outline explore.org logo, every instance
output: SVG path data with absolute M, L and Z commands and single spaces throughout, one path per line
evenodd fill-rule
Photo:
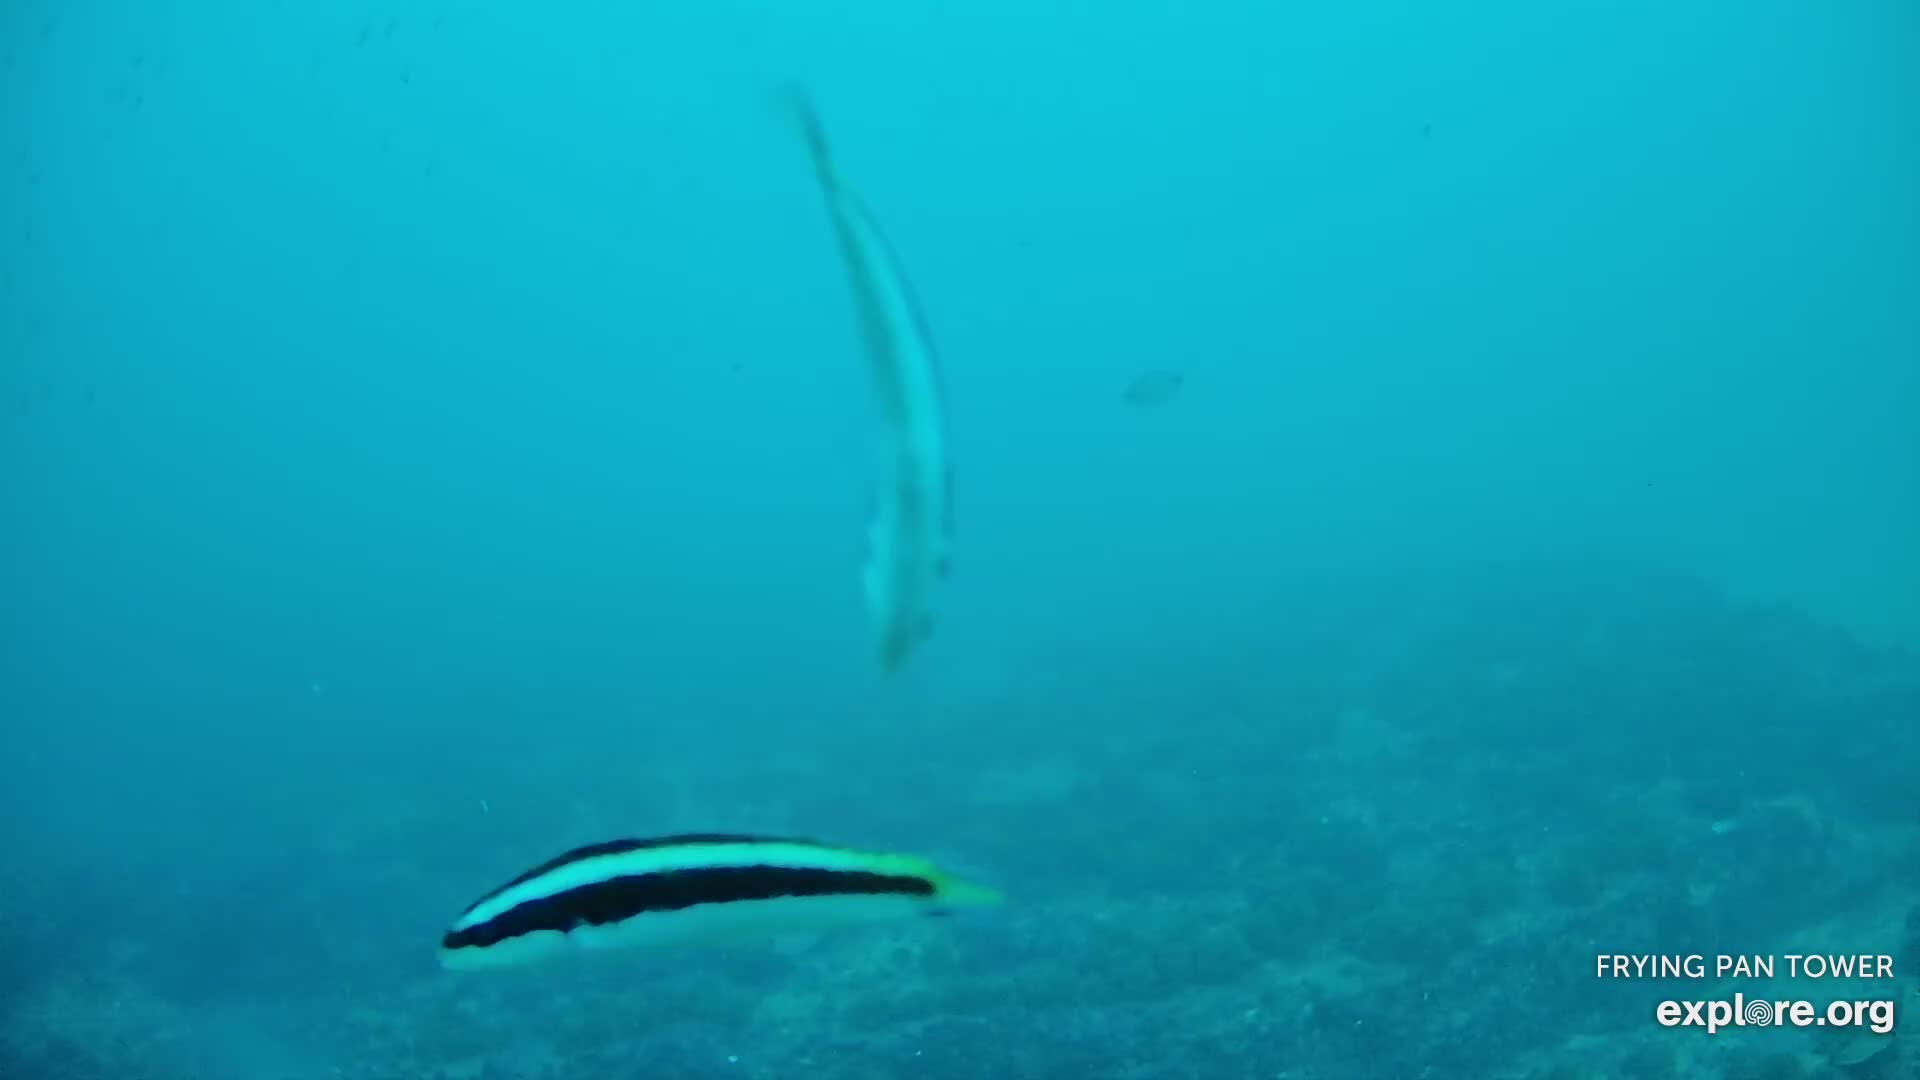
M 1863 1027 L 1876 1034 L 1888 1034 L 1894 1029 L 1895 1003 L 1889 999 L 1856 1001 L 1836 1000 L 1821 1008 L 1806 1000 L 1774 1001 L 1762 999 L 1748 1000 L 1742 993 L 1735 993 L 1731 999 L 1696 1001 L 1665 1000 L 1656 1007 L 1655 1018 L 1664 1027 L 1703 1027 L 1709 1035 L 1729 1027 L 1795 1026 L 1800 1027 Z
M 1749 998 L 1744 994 L 1700 1000 L 1669 999 L 1658 1002 L 1653 1012 L 1658 1023 L 1666 1027 L 1698 1027 L 1710 1034 L 1732 1027 L 1811 1027 L 1860 1028 L 1876 1034 L 1890 1034 L 1896 1023 L 1896 1005 L 1892 995 L 1874 1000 L 1858 994 L 1860 983 L 1873 985 L 1869 993 L 1881 992 L 1881 983 L 1892 989 L 1893 957 L 1883 954 L 1812 954 L 1660 955 L 1597 954 L 1594 969 L 1597 977 L 1620 979 L 1730 979 L 1773 980 L 1783 972 L 1788 979 L 1845 980 L 1855 994 L 1835 997 L 1823 1006 L 1806 999 Z

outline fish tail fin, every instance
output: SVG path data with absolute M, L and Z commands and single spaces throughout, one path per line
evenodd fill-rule
M 1004 896 L 1000 891 L 984 885 L 943 874 L 934 874 L 933 879 L 935 886 L 934 900 L 942 909 L 994 907 L 1004 902 Z

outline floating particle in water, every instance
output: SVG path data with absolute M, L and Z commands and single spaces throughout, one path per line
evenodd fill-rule
M 1128 404 L 1144 407 L 1156 406 L 1168 402 L 1180 393 L 1186 380 L 1185 374 L 1163 369 L 1157 369 L 1144 372 L 1135 377 L 1126 388 L 1122 396 Z

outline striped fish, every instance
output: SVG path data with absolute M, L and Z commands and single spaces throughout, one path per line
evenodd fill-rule
M 571 850 L 513 879 L 470 905 L 443 936 L 440 953 L 443 968 L 474 969 L 517 965 L 575 952 L 635 947 L 741 943 L 857 923 L 949 913 L 957 909 L 993 905 L 1000 899 L 994 890 L 948 877 L 920 858 L 840 848 L 804 840 L 728 834 L 684 834 L 659 838 L 615 840 Z
M 943 386 L 931 333 L 900 261 L 865 202 L 845 182 L 830 151 L 823 127 L 806 93 L 794 87 L 788 100 L 811 159 L 849 279 L 872 380 L 891 438 L 891 469 L 881 488 L 869 537 L 869 554 L 862 578 L 881 669 L 893 673 L 933 630 L 933 593 L 948 573 L 953 519 L 952 467 L 949 463 Z

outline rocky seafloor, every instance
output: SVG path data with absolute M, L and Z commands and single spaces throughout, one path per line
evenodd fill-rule
M 1920 660 L 1869 647 L 1787 611 L 1737 604 L 1687 579 L 1620 568 L 1514 568 L 1303 587 L 1264 596 L 1286 619 L 1229 619 L 1159 648 L 1060 648 L 1013 664 L 988 686 L 925 704 L 910 723 L 866 722 L 772 756 L 734 755 L 725 776 L 700 784 L 673 753 L 594 773 L 519 830 L 573 841 L 605 817 L 817 832 L 814 822 L 896 843 L 937 836 L 936 850 L 1008 890 L 1007 907 L 975 919 L 872 929 L 756 950 L 638 955 L 566 970 L 455 976 L 431 967 L 432 901 L 473 891 L 480 840 L 453 841 L 434 799 L 396 806 L 381 785 L 249 866 L 155 881 L 162 854 L 105 871 L 16 859 L 0 871 L 0 1078 L 556 1080 L 563 1078 L 1256 1078 L 1296 1080 L 1719 1078 L 1726 1080 L 1909 1080 L 1920 1072 L 1911 1036 L 1788 1026 L 1667 1030 L 1652 1020 L 1656 1001 L 1726 996 L 1920 998 Z M 1601 979 L 1597 954 L 1877 953 L 1894 956 L 1894 980 Z

